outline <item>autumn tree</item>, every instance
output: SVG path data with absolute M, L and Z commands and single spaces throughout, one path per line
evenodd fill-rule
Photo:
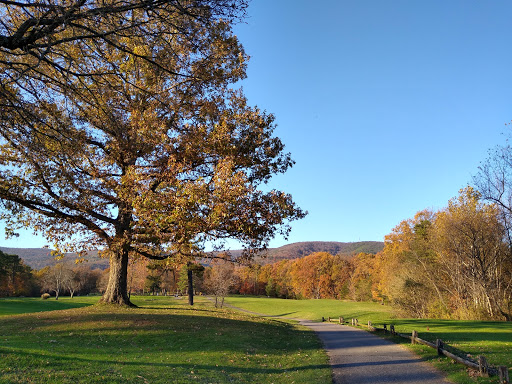
M 341 299 L 348 298 L 349 292 L 350 279 L 353 271 L 353 265 L 351 262 L 351 257 L 347 256 L 337 255 L 334 258 L 332 267 L 331 271 L 331 275 L 333 290 L 333 294 L 332 298 Z
M 262 279 L 262 265 L 254 262 L 249 265 L 237 265 L 235 268 L 235 273 L 239 284 L 236 288 L 236 292 L 243 294 L 259 295 L 263 293 L 265 288 L 265 283 Z
M 403 220 L 385 239 L 385 249 L 377 256 L 374 269 L 377 273 L 379 294 L 386 297 L 403 312 L 409 315 L 419 317 L 449 317 L 473 319 L 511 319 L 512 297 L 512 263 L 509 244 L 507 240 L 508 232 L 497 204 L 485 202 L 478 191 L 469 186 L 459 191 L 458 196 L 450 200 L 447 207 L 435 212 L 427 210 L 418 212 L 412 219 Z
M 146 258 L 132 258 L 129 260 L 128 271 L 127 284 L 128 288 L 128 292 L 129 298 L 133 292 L 142 293 L 145 289 L 145 284 L 148 271 L 147 267 L 152 261 Z
M 334 296 L 334 284 L 331 273 L 334 257 L 328 253 L 324 252 L 316 252 L 302 258 L 295 260 L 291 270 L 292 278 L 292 284 L 296 292 L 300 292 L 301 297 L 320 299 Z
M 445 278 L 450 281 L 452 296 L 457 302 L 460 309 L 470 313 L 464 317 L 473 317 L 482 311 L 486 313 L 486 318 L 495 318 L 502 316 L 512 322 L 512 281 L 510 277 L 511 257 L 509 246 L 504 240 L 507 232 L 500 219 L 500 213 L 497 205 L 482 202 L 480 193 L 469 186 L 461 190 L 458 197 L 450 200 L 448 207 L 440 212 L 436 220 L 437 235 L 435 243 L 439 261 L 444 266 L 443 270 Z
M 145 55 L 132 45 L 125 43 L 131 39 L 154 39 L 175 37 L 193 43 L 199 30 L 193 25 L 208 28 L 220 19 L 228 22 L 241 20 L 245 15 L 247 0 L 136 0 L 120 1 L 116 0 L 98 1 L 75 0 L 23 1 L 0 0 L 0 12 L 2 19 L 0 25 L 0 104 L 5 113 L 0 115 L 0 119 L 9 119 L 12 111 L 21 118 L 31 120 L 39 118 L 33 114 L 32 105 L 40 100 L 39 91 L 41 86 L 49 86 L 62 93 L 74 80 L 90 81 L 105 73 L 104 58 L 105 49 L 124 52 L 130 57 L 148 61 L 158 69 L 175 73 L 180 69 L 164 65 L 149 55 Z M 122 81 L 126 80 L 121 70 L 111 61 L 108 72 Z M 87 65 L 76 59 L 77 52 L 88 59 Z
M 22 76 L 10 68 L 3 75 L 2 108 L 0 114 L 0 196 L 8 233 L 14 233 L 19 227 L 30 227 L 44 235 L 62 251 L 84 251 L 97 247 L 110 258 L 109 279 L 102 302 L 131 305 L 127 293 L 127 267 L 130 259 L 140 257 L 161 260 L 178 255 L 192 257 L 202 254 L 206 243 L 220 248 L 227 237 L 239 240 L 246 249 L 245 256 L 249 256 L 251 249 L 264 248 L 276 233 L 287 235 L 290 229 L 289 222 L 305 216 L 288 194 L 274 190 L 264 192 L 262 187 L 275 174 L 285 172 L 293 163 L 280 140 L 273 136 L 274 116 L 249 105 L 241 91 L 230 86 L 245 77 L 247 56 L 231 29 L 230 18 L 218 19 L 217 4 L 236 4 L 241 2 L 189 1 L 185 11 L 160 13 L 142 9 L 125 11 L 122 20 L 122 33 L 113 33 L 104 38 L 73 39 L 74 34 L 64 27 L 59 45 L 52 45 L 44 60 L 37 61 L 37 66 L 28 65 Z M 208 23 L 196 16 L 195 11 L 205 13 Z M 141 24 L 147 33 L 140 33 Z M 178 8 L 182 2 L 172 2 Z M 231 16 L 238 11 L 232 7 Z
M 436 215 L 427 209 L 416 213 L 412 219 L 404 220 L 397 225 L 390 234 L 385 237 L 385 246 L 383 252 L 376 259 L 375 271 L 377 276 L 377 290 L 382 297 L 390 300 L 406 315 L 420 317 L 426 317 L 432 315 L 441 316 L 446 314 L 448 309 L 445 297 L 446 282 L 441 277 L 439 265 L 432 238 L 432 233 Z
M 372 292 L 372 288 L 374 281 L 373 277 L 375 265 L 374 267 L 375 254 L 359 253 L 351 260 L 352 268 L 349 285 L 349 293 L 352 300 L 359 301 L 371 301 L 373 296 Z

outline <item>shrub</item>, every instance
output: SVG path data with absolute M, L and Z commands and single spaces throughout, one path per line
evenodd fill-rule
M 45 293 L 41 295 L 41 298 L 44 300 L 48 299 L 50 296 L 50 294 L 49 293 Z

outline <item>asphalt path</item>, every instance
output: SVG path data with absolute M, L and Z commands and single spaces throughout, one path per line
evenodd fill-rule
M 386 384 L 390 383 L 425 384 L 447 384 L 451 383 L 437 370 L 414 354 L 396 344 L 378 337 L 360 329 L 333 323 L 321 323 L 304 320 L 300 320 L 301 324 L 315 331 L 323 343 L 329 357 L 333 372 L 333 384 Z
M 360 329 L 334 323 L 295 319 L 303 325 L 315 331 L 321 341 L 329 357 L 333 378 L 333 384 L 389 384 L 393 383 L 408 384 L 452 384 L 441 373 L 428 363 L 422 361 L 418 356 L 398 345 Z M 229 305 L 225 305 L 234 309 L 260 316 L 279 318 L 279 316 L 271 316 L 242 309 Z

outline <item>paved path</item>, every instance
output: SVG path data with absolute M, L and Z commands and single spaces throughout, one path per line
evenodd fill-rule
M 451 382 L 444 378 L 442 374 L 429 364 L 421 361 L 419 357 L 396 344 L 373 335 L 363 330 L 339 324 L 296 319 L 303 325 L 315 331 L 323 343 L 329 357 L 333 372 L 333 384 L 389 384 L 393 383 L 410 384 L 450 384 Z M 225 305 L 234 309 L 264 317 L 277 317 L 249 311 L 229 305 Z
M 404 383 L 411 384 L 446 384 L 451 383 L 434 368 L 427 363 L 421 361 L 417 356 L 398 345 L 373 335 L 363 330 L 333 323 L 323 323 L 301 320 L 301 324 L 314 330 L 322 341 L 329 356 L 333 372 L 333 384 L 340 384 Z

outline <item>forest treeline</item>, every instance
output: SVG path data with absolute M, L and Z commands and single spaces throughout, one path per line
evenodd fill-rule
M 424 210 L 398 224 L 385 239 L 384 249 L 376 254 L 360 253 L 354 256 L 317 252 L 301 258 L 267 264 L 237 265 L 226 260 L 215 260 L 206 266 L 184 261 L 149 261 L 142 259 L 131 261 L 128 275 L 128 289 L 130 293 L 145 294 L 187 294 L 187 270 L 193 269 L 195 294 L 214 294 L 222 297 L 228 293 L 260 295 L 293 299 L 317 299 L 324 298 L 363 301 L 372 300 L 393 305 L 402 315 L 423 318 L 433 317 L 438 318 L 512 320 L 512 254 L 508 229 L 499 206 L 483 200 L 479 192 L 468 186 L 439 211 Z M 35 271 L 24 265 L 19 256 L 0 253 L 0 296 L 35 295 L 48 291 L 51 295 L 101 293 L 107 284 L 108 271 L 92 270 L 85 264 L 75 266 L 61 263 Z
M 480 193 L 468 186 L 444 208 L 438 211 L 424 210 L 419 212 L 412 218 L 400 222 L 385 239 L 384 250 L 376 254 L 361 253 L 350 259 L 325 253 L 316 253 L 300 259 L 259 266 L 246 267 L 238 270 L 240 281 L 238 291 L 243 294 L 265 294 L 269 296 L 289 298 L 322 298 L 364 300 L 374 300 L 393 304 L 404 316 L 467 319 L 501 319 L 512 320 L 512 260 L 507 229 L 504 225 L 497 205 L 483 202 Z

